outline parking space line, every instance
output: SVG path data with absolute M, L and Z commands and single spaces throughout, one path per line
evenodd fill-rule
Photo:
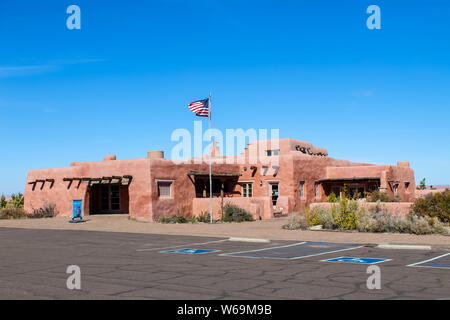
M 306 243 L 307 242 L 299 242 L 301 243 L 296 243 L 288 245 L 280 246 L 268 247 L 260 249 L 251 250 L 247 250 L 238 252 L 227 253 L 221 254 L 219 255 L 222 256 L 233 255 L 242 253 L 255 252 L 261 251 L 274 249 L 283 248 L 299 245 L 302 245 Z
M 257 259 L 261 258 L 263 259 L 286 260 L 293 260 L 322 255 L 327 254 L 345 251 L 352 250 L 364 247 L 364 245 L 357 246 L 349 248 L 335 250 L 318 253 L 300 256 L 291 257 L 287 258 L 281 257 L 259 256 L 243 255 L 238 255 L 238 254 L 255 252 L 267 251 L 280 248 L 281 249 L 294 246 L 302 245 L 308 242 L 300 242 L 302 243 L 297 243 L 284 246 L 271 247 L 267 248 L 237 252 L 227 253 L 221 254 L 218 256 L 227 256 L 243 258 L 253 258 Z
M 415 263 L 407 265 L 407 267 L 420 267 L 437 268 L 446 269 L 450 269 L 450 267 L 446 267 L 432 266 L 421 266 L 421 264 L 424 264 L 437 259 L 444 257 L 448 255 L 450 255 L 450 253 L 446 253 L 446 254 L 441 255 L 433 258 L 422 261 Z
M 185 244 L 173 246 L 164 247 L 160 248 L 156 248 L 140 249 L 135 250 L 139 252 L 148 251 L 156 251 L 160 250 L 176 248 L 183 247 L 188 247 L 193 246 L 204 245 L 214 243 L 218 243 L 228 241 L 228 239 L 221 239 L 223 240 L 207 241 L 209 242 L 195 243 Z
M 310 255 L 302 256 L 291 258 L 289 259 L 292 260 L 299 259 L 309 257 L 317 256 L 326 254 L 339 252 L 344 251 L 352 250 L 365 247 L 363 245 L 359 246 L 350 248 L 342 249 L 331 251 L 315 254 Z

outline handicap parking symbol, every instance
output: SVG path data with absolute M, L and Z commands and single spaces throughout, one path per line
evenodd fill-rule
M 389 261 L 392 259 L 377 258 L 373 258 L 353 257 L 339 257 L 337 258 L 327 259 L 321 261 L 332 262 L 350 263 L 363 264 L 375 264 L 383 262 Z
M 160 253 L 174 253 L 191 254 L 202 254 L 216 252 L 221 251 L 219 250 L 201 249 L 184 248 L 184 249 L 171 250 L 167 251 L 163 251 Z

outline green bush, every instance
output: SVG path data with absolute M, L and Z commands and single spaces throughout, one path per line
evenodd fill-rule
M 0 199 L 0 209 L 6 208 L 7 203 L 6 198 L 3 194 Z
M 252 221 L 254 220 L 252 215 L 244 209 L 230 203 L 228 203 L 224 205 L 223 209 L 223 213 L 222 220 L 225 222 L 235 222 Z
M 196 222 L 196 219 L 179 215 L 173 215 L 175 216 L 167 217 L 163 217 L 159 218 L 158 222 L 163 223 L 174 223 L 172 224 L 178 223 L 182 224 L 183 223 L 192 223 Z
M 335 217 L 336 225 L 339 229 L 345 230 L 349 230 L 356 229 L 356 226 L 358 218 L 358 214 L 359 206 L 357 200 L 349 200 L 344 192 L 341 197 L 340 201 L 338 205 L 332 208 L 333 216 Z
M 312 209 L 307 208 L 304 215 L 305 217 L 305 222 L 306 222 L 308 226 L 322 225 L 323 228 L 328 229 L 332 229 L 336 228 L 336 223 L 334 215 L 332 210 L 327 208 L 321 207 L 316 207 Z
M 329 196 L 327 200 L 327 202 L 331 203 L 335 203 L 338 202 L 338 199 L 335 193 L 333 191 Z
M 415 188 L 418 190 L 426 190 L 427 186 L 426 188 L 425 178 L 423 178 L 420 182 L 418 186 Z
M 12 194 L 10 199 L 7 202 L 4 194 L 0 199 L 0 208 L 19 209 L 23 209 L 24 207 L 24 198 L 23 194 L 19 192 L 20 193 L 15 194 Z
M 391 196 L 384 192 L 380 192 L 379 190 L 375 190 L 370 193 L 367 194 L 366 198 L 368 202 L 379 202 L 377 201 L 384 202 L 400 202 L 400 198 L 398 196 L 394 197 Z
M 210 221 L 210 213 L 205 211 L 204 211 L 195 219 L 199 222 L 209 223 Z
M 426 195 L 424 198 L 420 198 L 415 201 L 411 208 L 411 213 L 420 216 L 426 217 L 437 218 L 441 221 L 445 223 L 450 223 L 450 190 L 446 189 L 445 191 Z

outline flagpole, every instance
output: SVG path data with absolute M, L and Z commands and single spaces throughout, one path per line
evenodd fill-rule
M 212 169 L 211 171 L 212 166 L 211 162 L 212 154 L 212 147 L 213 149 L 212 142 L 212 135 L 210 135 L 210 147 L 209 164 L 209 168 L 210 196 L 210 223 L 214 222 L 213 221 L 212 204 Z M 211 93 L 210 91 L 208 103 L 209 111 L 209 130 L 211 133 Z

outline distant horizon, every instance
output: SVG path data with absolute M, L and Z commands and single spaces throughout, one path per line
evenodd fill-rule
M 189 102 L 206 98 L 212 91 L 213 127 L 223 132 L 227 129 L 280 129 L 280 137 L 303 140 L 327 149 L 330 157 L 364 163 L 394 165 L 399 161 L 409 161 L 417 183 L 424 178 L 429 185 L 450 185 L 450 134 L 448 127 L 450 116 L 450 18 L 450 2 L 442 0 L 422 1 L 351 0 L 344 3 L 326 0 L 308 1 L 210 1 L 156 0 L 127 4 L 102 0 L 74 2 L 81 8 L 81 29 L 69 30 L 66 23 L 68 3 L 44 0 L 37 2 L 0 2 L 0 34 L 2 41 L 0 56 L 0 102 L 2 150 L 0 161 L 0 194 L 11 194 L 25 189 L 27 170 L 68 166 L 71 162 L 101 159 L 109 153 L 124 159 L 144 157 L 147 150 L 163 150 L 168 156 L 175 143 L 170 139 L 173 131 L 180 128 L 192 131 L 195 117 L 187 106 Z M 381 30 L 369 30 L 366 24 L 368 6 L 373 4 L 381 7 Z

